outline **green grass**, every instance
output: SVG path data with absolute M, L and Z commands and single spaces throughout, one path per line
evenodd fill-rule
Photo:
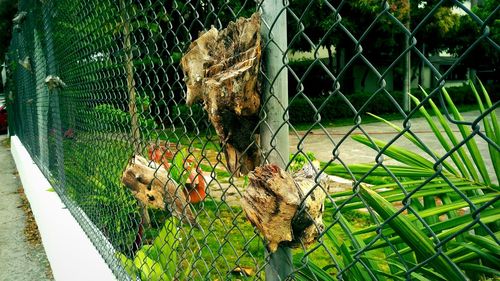
M 255 234 L 254 229 L 247 220 L 241 208 L 236 206 L 229 206 L 225 203 L 220 201 L 207 200 L 195 207 L 200 228 L 193 228 L 183 225 L 180 232 L 182 238 L 179 253 L 185 260 L 191 261 L 191 267 L 196 269 L 191 271 L 190 276 L 193 280 L 241 280 L 241 276 L 232 273 L 233 269 L 238 266 L 251 268 L 263 278 L 264 272 L 260 272 L 264 263 L 264 245 L 262 239 Z M 336 252 L 333 242 L 323 236 L 321 246 L 313 251 L 310 257 L 320 267 L 331 266 L 333 262 L 330 254 L 340 259 L 340 254 Z M 368 214 L 353 211 L 345 213 L 345 217 L 351 222 L 355 230 L 361 229 L 369 225 L 370 218 Z M 156 220 L 154 228 L 148 231 L 148 239 L 151 240 L 155 237 L 167 214 L 162 211 L 153 211 L 152 215 Z M 351 241 L 346 236 L 339 226 L 335 225 L 332 229 L 337 243 L 351 245 Z M 324 221 L 327 226 L 333 224 L 333 220 L 331 216 L 333 209 L 332 205 L 328 204 L 325 213 Z M 371 253 L 375 257 L 383 258 L 383 249 Z M 292 251 L 294 255 L 303 253 L 303 249 L 296 249 Z M 329 271 L 332 276 L 335 272 L 332 266 Z
M 200 225 L 200 229 L 191 229 L 187 232 L 184 232 L 186 239 L 184 246 L 188 246 L 190 251 L 194 251 L 193 256 L 199 261 L 192 266 L 196 266 L 200 272 L 191 276 L 195 279 L 213 280 L 217 278 L 221 280 L 227 280 L 238 276 L 230 274 L 236 266 L 245 266 L 254 268 L 256 263 L 262 265 L 263 257 L 263 244 L 260 238 L 256 236 L 252 227 L 239 207 L 230 207 L 225 202 L 210 201 L 206 201 L 196 207 L 197 215 L 197 220 Z
M 179 145 L 186 146 L 192 148 L 208 150 L 221 151 L 219 140 L 215 132 L 215 129 L 211 128 L 204 132 L 205 135 L 196 134 L 195 132 L 190 132 L 181 128 L 172 130 L 173 129 L 158 130 L 150 132 L 149 139 L 154 140 L 159 140 Z M 212 136 L 207 138 L 207 135 Z
M 190 278 L 197 280 L 224 280 L 241 279 L 241 276 L 231 273 L 238 266 L 253 268 L 256 272 L 256 264 L 262 266 L 264 258 L 263 242 L 254 232 L 253 228 L 246 218 L 241 208 L 237 207 L 232 207 L 221 201 L 206 200 L 201 203 L 193 206 L 197 215 L 196 219 L 200 228 L 194 228 L 184 225 L 180 226 L 181 243 L 178 251 L 184 260 L 189 260 L 192 268 Z M 153 228 L 147 230 L 147 241 L 153 240 L 168 215 L 166 211 L 151 210 Z
M 9 137 L 5 138 L 5 139 L 1 141 L 1 145 L 2 145 L 6 148 L 10 148 L 10 137 Z

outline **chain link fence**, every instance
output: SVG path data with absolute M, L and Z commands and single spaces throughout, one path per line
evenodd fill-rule
M 498 4 L 489 0 L 473 8 L 460 1 L 263 1 L 225 0 L 171 1 L 123 0 L 111 1 L 21 0 L 7 59 L 10 133 L 18 136 L 119 280 L 492 280 L 499 277 L 499 154 L 500 132 L 498 124 Z M 259 11 L 262 57 L 257 79 L 260 107 L 253 116 L 242 118 L 231 110 L 223 132 L 215 128 L 208 101 L 186 105 L 188 96 L 182 59 L 196 39 L 212 27 L 220 31 L 241 17 L 248 18 Z M 247 190 L 257 185 L 254 177 L 241 170 L 243 155 L 258 150 L 255 165 L 273 164 L 314 184 L 301 198 L 298 212 L 304 212 L 306 202 L 319 193 L 326 197 L 322 205 L 322 221 L 311 220 L 317 235 L 315 243 L 280 243 L 276 251 L 269 247 L 269 238 L 249 222 L 240 202 Z M 147 167 L 154 170 L 152 179 L 141 183 L 153 206 L 137 199 L 140 191 L 124 187 L 121 176 L 135 154 L 148 159 Z M 181 211 L 161 204 L 149 193 L 157 180 L 162 184 L 161 197 L 174 185 L 178 199 L 186 200 Z M 452 88 L 447 86 L 471 78 L 470 85 Z M 237 147 L 236 165 L 229 163 L 232 147 Z M 453 31 L 452 23 L 461 21 L 461 29 Z M 233 144 L 243 138 L 244 148 Z M 167 181 L 160 177 L 161 170 L 168 175 Z M 457 32 L 450 40 L 446 34 Z M 279 213 L 272 205 L 268 211 Z M 141 174 L 134 179 L 145 181 Z

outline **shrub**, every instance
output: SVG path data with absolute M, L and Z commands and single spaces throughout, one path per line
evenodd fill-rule
M 363 113 L 369 112 L 375 114 L 381 114 L 394 113 L 398 112 L 397 108 L 393 102 L 389 99 L 386 93 L 380 92 L 373 97 L 373 93 L 357 93 L 350 95 L 346 95 L 346 98 L 353 107 L 358 111 L 372 98 L 363 110 Z M 310 102 L 319 110 L 322 105 L 324 106 L 319 112 L 322 121 L 333 121 L 340 118 L 350 118 L 355 116 L 355 112 L 350 107 L 343 98 L 336 94 L 330 97 L 326 96 L 322 97 L 309 97 Z M 289 115 L 291 124 L 311 123 L 318 119 L 316 112 L 307 99 L 303 97 L 299 97 L 294 99 L 290 98 Z M 462 86 L 446 88 L 455 105 L 475 104 L 476 101 L 474 96 L 470 91 L 470 87 L 466 85 Z M 403 98 L 402 92 L 393 90 L 390 94 L 395 101 L 401 105 Z M 413 89 L 412 94 L 422 100 L 424 97 L 420 89 Z M 434 99 L 439 107 L 440 105 L 438 97 L 441 93 L 436 93 Z M 492 98 L 494 102 L 496 101 L 494 95 Z
M 309 97 L 319 97 L 332 90 L 333 86 L 333 81 L 331 77 L 326 73 L 322 66 L 318 63 L 311 65 L 314 62 L 311 60 L 301 60 L 299 61 L 290 61 L 288 65 L 296 76 L 300 79 L 303 78 L 301 82 Z M 289 95 L 295 95 L 298 91 L 297 87 L 298 83 L 296 78 L 289 69 L 288 82 Z M 305 77 L 304 76 L 307 70 L 310 70 Z
M 320 112 L 322 121 L 331 121 L 337 118 L 353 117 L 354 113 L 341 98 L 337 97 L 328 98 L 328 93 L 332 91 L 333 87 L 333 80 L 327 73 L 320 63 L 313 64 L 314 60 L 301 60 L 297 61 L 290 61 L 288 65 L 289 69 L 288 82 L 289 95 L 290 101 L 299 91 L 296 86 L 299 84 L 295 75 L 299 78 L 304 90 L 303 94 L 308 97 L 317 108 L 326 101 L 323 110 Z M 290 106 L 290 119 L 293 124 L 314 122 L 315 118 L 314 116 L 315 112 L 304 97 L 293 101 Z M 395 105 L 382 95 L 378 94 L 363 111 L 377 114 L 394 113 L 398 111 Z M 475 104 L 476 101 L 467 84 L 462 86 L 452 87 L 447 88 L 448 92 L 456 105 Z M 373 92 L 361 92 L 353 93 L 345 88 L 346 83 L 339 82 L 344 86 L 342 90 L 356 110 L 360 109 L 363 104 L 372 96 Z M 399 91 L 394 91 L 390 95 L 401 105 L 402 103 L 402 93 Z M 423 98 L 421 91 L 418 89 L 413 89 L 411 94 L 419 98 Z M 493 85 L 485 85 L 491 92 L 495 92 L 497 86 Z M 429 94 L 434 89 L 425 89 Z M 495 102 L 495 95 L 492 100 Z M 328 64 L 323 60 L 323 64 Z M 437 96 L 434 100 L 438 101 Z
M 172 107 L 171 116 L 174 124 L 179 126 L 194 127 L 198 127 L 201 131 L 201 129 L 205 129 L 209 126 L 208 119 L 201 104 L 195 104 L 190 107 L 184 104 L 180 104 Z
M 318 111 L 322 121 L 332 121 L 339 118 L 345 118 L 354 117 L 355 113 L 344 99 L 337 95 L 331 97 L 311 98 L 310 101 Z M 369 112 L 379 114 L 396 112 L 396 107 L 384 93 L 379 93 L 372 98 L 372 94 L 360 93 L 346 97 L 350 104 L 358 111 L 366 104 L 366 108 L 363 108 L 363 112 Z M 306 98 L 298 98 L 290 101 L 289 113 L 291 124 L 308 123 L 314 122 L 318 117 L 315 110 Z M 399 103 L 401 102 L 402 98 L 401 92 L 392 92 L 392 97 Z
M 110 104 L 102 104 L 94 107 L 93 109 L 80 112 L 80 114 L 86 122 L 92 122 L 90 127 L 99 131 L 116 132 L 127 131 L 131 129 L 131 118 L 130 114 Z M 139 125 L 141 131 L 156 129 L 157 125 L 154 119 L 148 116 L 149 114 L 145 112 L 141 113 L 138 113 L 139 117 L 138 119 Z
M 311 105 L 310 102 L 318 109 L 323 106 L 319 113 L 322 121 L 333 121 L 340 118 L 351 118 L 355 116 L 355 113 L 341 96 L 335 93 L 333 96 L 319 96 L 309 97 L 309 102 L 305 97 L 290 98 L 289 111 L 290 122 L 293 124 L 312 123 L 318 118 L 316 111 Z M 375 114 L 381 114 L 394 113 L 398 112 L 395 104 L 390 100 L 385 92 L 380 92 L 372 98 L 373 93 L 357 93 L 345 96 L 349 103 L 358 111 L 368 102 L 363 110 L 363 113 L 369 112 Z M 202 104 L 196 104 L 190 107 L 184 104 L 180 104 L 172 108 L 171 115 L 175 125 L 181 126 L 183 122 L 188 127 L 197 125 L 199 129 L 204 129 L 209 125 Z M 475 100 L 474 96 L 470 92 L 468 86 L 446 88 L 456 105 L 470 104 L 474 104 Z M 401 105 L 403 98 L 402 92 L 393 90 L 390 94 L 395 101 Z M 415 97 L 424 98 L 420 90 L 415 89 L 411 92 Z M 324 90 L 325 84 L 322 82 L 317 82 L 314 87 L 319 91 L 320 88 Z M 297 64 L 304 68 L 306 63 Z M 293 87 L 290 83 L 289 87 Z

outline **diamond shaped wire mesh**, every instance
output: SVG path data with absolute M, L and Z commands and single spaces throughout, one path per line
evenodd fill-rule
M 474 8 L 460 1 L 334 1 L 323 0 L 266 2 L 213 0 L 183 1 L 122 0 L 112 1 L 47 1 L 20 0 L 8 58 L 9 80 L 7 86 L 11 132 L 17 135 L 119 280 L 462 280 L 494 277 L 498 272 L 498 198 L 499 145 L 498 108 L 498 20 L 499 6 L 492 1 L 482 1 Z M 314 180 L 314 188 L 303 196 L 301 207 L 316 189 L 325 194 L 323 225 L 316 224 L 317 241 L 311 245 L 300 243 L 288 255 L 268 254 L 267 242 L 249 222 L 239 202 L 249 185 L 249 178 L 232 172 L 226 160 L 227 144 L 220 140 L 202 104 L 186 105 L 186 83 L 180 62 L 192 42 L 212 26 L 220 30 L 240 17 L 249 18 L 255 12 L 262 13 L 262 66 L 259 74 L 261 106 L 256 125 L 247 133 L 258 136 L 244 151 L 259 147 L 263 164 L 277 164 L 291 173 Z M 144 184 L 150 189 L 164 168 L 170 177 L 162 186 L 175 185 L 175 200 L 192 200 L 175 219 L 175 210 L 144 207 L 121 182 L 122 174 L 134 155 L 143 155 L 155 167 L 154 180 Z M 409 81 L 404 81 L 406 60 L 411 61 Z M 449 88 L 466 80 L 471 79 L 471 87 Z M 193 213 L 195 225 L 185 224 L 188 211 Z M 453 27 L 459 21 L 468 38 Z M 412 97 L 402 91 L 406 85 L 410 83 Z M 63 82 L 50 82 L 49 75 Z

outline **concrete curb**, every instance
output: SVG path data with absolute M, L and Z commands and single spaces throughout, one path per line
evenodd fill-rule
M 15 162 L 27 197 L 30 203 L 42 240 L 55 280 L 62 281 L 68 280 L 77 281 L 100 280 L 98 281 L 116 280 L 115 276 L 80 226 L 62 202 L 57 193 L 47 191 L 51 186 L 18 138 L 14 135 L 11 139 L 11 152 Z

